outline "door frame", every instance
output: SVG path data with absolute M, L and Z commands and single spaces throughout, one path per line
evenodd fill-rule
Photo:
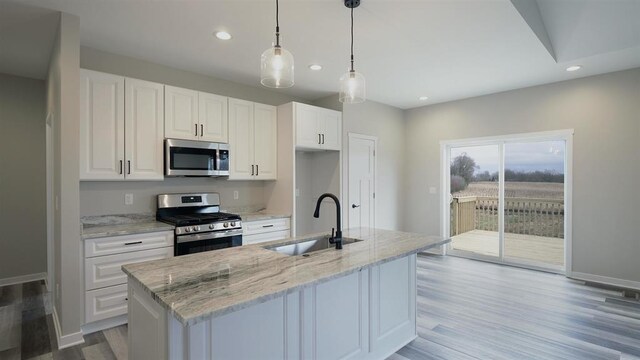
M 374 215 L 374 228 L 377 221 L 377 214 L 376 199 L 378 179 L 377 165 L 378 143 L 378 137 L 369 135 L 349 132 L 347 135 L 348 137 L 348 141 L 346 149 L 346 161 L 344 161 L 346 184 L 344 188 L 345 197 L 343 198 L 344 204 L 343 215 L 346 225 L 347 223 L 349 229 L 351 226 L 349 216 L 349 185 L 350 177 L 349 160 L 351 141 L 353 139 L 369 140 L 374 142 L 374 175 L 373 194 L 374 194 L 372 203 Z
M 514 266 L 563 274 L 569 278 L 572 274 L 572 205 L 573 171 L 573 129 L 558 130 L 482 137 L 462 139 L 444 140 L 440 141 L 440 221 L 440 236 L 450 239 L 450 168 L 450 149 L 454 147 L 490 145 L 503 145 L 507 143 L 541 141 L 561 140 L 565 142 L 564 177 L 564 233 L 565 237 L 564 247 L 565 259 L 564 270 L 549 268 L 525 261 L 519 262 L 506 261 L 501 258 L 504 253 L 504 239 L 501 231 L 499 231 L 500 255 L 498 259 L 478 254 L 467 253 L 464 257 Z M 500 146 L 499 150 L 501 175 L 504 173 L 504 147 Z M 499 182 L 499 197 L 504 199 L 504 180 L 502 175 Z M 504 204 L 499 201 L 499 213 L 504 214 Z M 499 221 L 500 230 L 502 229 L 504 216 L 500 216 Z M 444 254 L 448 254 L 448 246 L 444 246 Z
M 53 114 L 49 113 L 46 118 L 46 137 L 45 141 L 46 151 L 46 220 L 47 256 L 47 270 L 46 285 L 49 292 L 52 292 L 54 280 L 54 195 L 53 175 L 54 163 L 54 147 L 53 143 L 54 139 L 54 133 Z

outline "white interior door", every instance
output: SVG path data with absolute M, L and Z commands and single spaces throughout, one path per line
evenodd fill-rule
M 376 162 L 375 158 L 377 143 L 377 138 L 368 136 L 349 133 L 348 156 L 348 214 L 349 228 L 360 227 L 375 227 L 375 197 L 376 175 Z

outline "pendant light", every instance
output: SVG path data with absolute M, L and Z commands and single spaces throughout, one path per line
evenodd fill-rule
M 366 98 L 365 93 L 365 79 L 363 75 L 354 70 L 353 39 L 353 14 L 354 8 L 360 6 L 360 0 L 344 0 L 345 7 L 350 8 L 351 14 L 351 48 L 350 67 L 349 71 L 340 78 L 340 88 L 339 101 L 343 103 L 347 103 L 351 104 L 364 102 Z
M 279 12 L 279 7 L 278 0 L 276 0 L 276 43 L 271 47 L 263 52 L 261 58 L 261 84 L 267 87 L 274 88 L 288 88 L 294 86 L 294 60 L 292 54 L 280 46 Z

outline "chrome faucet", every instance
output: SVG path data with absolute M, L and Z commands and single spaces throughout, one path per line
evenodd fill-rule
M 342 241 L 341 218 L 341 208 L 339 200 L 334 194 L 328 193 L 324 193 L 318 198 L 313 216 L 316 218 L 319 218 L 320 208 L 321 203 L 324 198 L 328 197 L 334 200 L 336 207 L 336 212 L 337 216 L 336 223 L 337 230 L 334 236 L 334 228 L 332 228 L 332 233 L 329 242 L 333 244 L 334 242 L 336 245 L 336 249 L 338 250 L 342 249 Z

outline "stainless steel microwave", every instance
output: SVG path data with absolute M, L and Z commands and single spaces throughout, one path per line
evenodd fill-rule
M 165 176 L 211 177 L 229 176 L 229 145 L 221 143 L 172 139 L 165 139 Z

